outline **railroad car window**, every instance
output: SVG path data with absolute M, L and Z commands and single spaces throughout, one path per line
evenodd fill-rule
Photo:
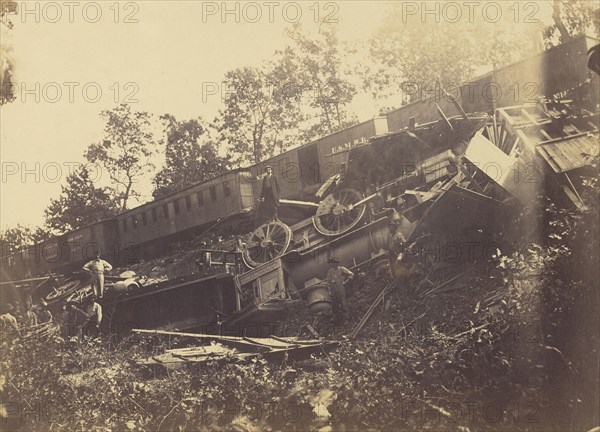
M 210 193 L 211 201 L 214 202 L 217 200 L 216 187 L 217 186 L 214 186 L 210 187 Z
M 203 191 L 199 191 L 197 194 L 198 204 L 199 207 L 202 207 L 204 204 Z
M 146 212 L 143 212 L 142 215 L 142 223 L 145 227 L 147 224 L 147 216 Z
M 179 215 L 180 212 L 179 199 L 173 200 L 174 208 L 175 215 Z
M 189 212 L 191 209 L 191 198 L 189 195 L 185 197 L 186 210 Z
M 282 164 L 278 165 L 282 168 L 281 169 L 280 171 L 282 176 L 285 176 L 287 173 L 291 168 L 292 160 L 291 162 L 291 157 L 284 157 L 282 161 L 281 160 Z
M 123 231 L 126 232 L 127 232 L 128 229 L 127 224 L 127 220 L 126 218 L 122 220 Z
M 165 220 L 167 220 L 169 219 L 168 204 L 165 204 L 162 206 L 163 210 L 163 216 Z
M 154 223 L 156 223 L 158 220 L 157 212 L 157 208 L 152 208 L 152 218 Z
M 223 183 L 224 195 L 225 197 L 229 197 L 231 194 L 231 190 L 230 186 L 229 181 Z

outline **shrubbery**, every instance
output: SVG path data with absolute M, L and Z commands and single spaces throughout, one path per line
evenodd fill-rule
M 0 362 L 4 429 L 39 430 L 239 430 L 329 431 L 334 430 L 495 430 L 516 431 L 559 430 L 576 418 L 578 429 L 584 430 L 594 423 L 596 383 L 593 372 L 594 357 L 582 355 L 587 346 L 598 346 L 598 331 L 586 327 L 590 316 L 597 321 L 598 267 L 592 262 L 598 251 L 597 195 L 591 195 L 593 205 L 588 213 L 564 212 L 550 204 L 541 220 L 541 236 L 525 250 L 509 253 L 499 250 L 491 261 L 466 264 L 453 271 L 466 273 L 443 293 L 423 298 L 413 288 L 391 294 L 389 308 L 378 310 L 356 340 L 345 339 L 386 282 L 383 278 L 367 281 L 349 297 L 352 320 L 346 327 L 316 326 L 320 334 L 342 341 L 335 351 L 304 362 L 255 360 L 245 363 L 208 364 L 153 371 L 131 364 L 131 360 L 162 353 L 168 344 L 158 337 L 130 336 L 117 343 L 108 338 L 86 339 L 80 344 L 62 340 L 57 331 L 46 339 L 22 341 L 3 338 Z M 309 319 L 302 307 L 287 317 L 289 322 Z M 444 280 L 431 274 L 434 286 Z M 514 224 L 527 227 L 531 220 Z M 170 342 L 181 346 L 182 340 Z

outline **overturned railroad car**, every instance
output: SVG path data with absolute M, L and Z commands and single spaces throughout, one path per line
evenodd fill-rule
M 244 232 L 251 228 L 252 218 L 251 210 L 255 201 L 253 186 L 255 180 L 247 170 L 237 170 L 220 175 L 208 181 L 197 184 L 120 214 L 116 217 L 122 255 L 118 257 L 117 261 L 125 264 L 160 254 L 168 243 L 190 239 L 206 230 L 218 221 L 222 224 L 220 231 L 226 235 L 233 234 L 237 231 Z
M 80 228 L 29 247 L 21 251 L 2 258 L 2 266 L 5 273 L 14 279 L 31 277 L 51 273 L 67 273 L 79 268 L 86 262 L 93 258 L 97 253 L 101 253 L 107 260 L 112 260 L 118 255 L 120 246 L 116 226 L 116 220 L 109 219 Z

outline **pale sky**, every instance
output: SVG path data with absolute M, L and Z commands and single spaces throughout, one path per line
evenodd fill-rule
M 244 66 L 258 66 L 284 44 L 284 29 L 298 18 L 306 26 L 314 25 L 316 18 L 337 18 L 340 40 L 367 40 L 381 24 L 389 7 L 389 3 L 373 1 L 321 2 L 229 2 L 226 7 L 233 12 L 223 15 L 224 2 L 180 1 L 93 2 L 19 2 L 20 14 L 12 17 L 15 26 L 9 33 L 2 24 L 2 43 L 10 42 L 15 63 L 19 99 L 0 108 L 0 157 L 2 164 L 0 222 L 2 228 L 20 223 L 36 226 L 43 224 L 43 212 L 52 198 L 56 198 L 72 164 L 84 161 L 83 154 L 88 145 L 101 139 L 103 126 L 100 111 L 113 108 L 117 102 L 130 102 L 134 110 L 145 111 L 158 115 L 169 113 L 182 120 L 200 116 L 211 121 L 221 106 L 220 95 L 203 95 L 203 89 L 219 87 L 226 71 Z M 360 120 L 372 118 L 378 110 L 368 99 L 356 99 L 353 107 Z M 239 15 L 234 12 L 237 4 Z
M 284 28 L 300 14 L 302 24 L 314 23 L 316 12 L 339 19 L 340 37 L 347 40 L 366 39 L 382 20 L 387 5 L 375 2 L 322 2 L 316 8 L 313 2 L 274 2 L 273 7 L 260 1 L 249 6 L 239 2 L 239 21 L 234 13 L 223 15 L 222 2 L 166 1 L 119 2 L 118 14 L 113 2 L 77 2 L 72 6 L 59 2 L 27 2 L 28 13 L 23 15 L 23 5 L 20 1 L 20 14 L 13 17 L 14 27 L 9 34 L 2 32 L 3 43 L 10 37 L 20 93 L 19 99 L 0 108 L 0 157 L 2 164 L 0 226 L 19 224 L 42 225 L 43 212 L 51 199 L 58 197 L 71 163 L 84 161 L 82 155 L 88 144 L 101 140 L 103 123 L 99 116 L 100 110 L 113 108 L 116 102 L 130 101 L 134 110 L 148 111 L 157 115 L 171 113 L 181 120 L 199 116 L 212 121 L 220 106 L 220 95 L 205 94 L 220 84 L 226 71 L 244 66 L 258 66 L 283 44 Z M 359 115 L 369 118 L 375 114 L 368 109 Z M 235 3 L 228 3 L 230 10 L 235 11 Z M 95 22 L 98 9 L 102 14 Z M 139 22 L 123 22 L 128 18 Z

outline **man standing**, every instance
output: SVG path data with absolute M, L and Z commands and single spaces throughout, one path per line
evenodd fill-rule
M 402 263 L 404 256 L 404 249 L 406 245 L 406 240 L 399 228 L 402 221 L 402 218 L 400 214 L 394 210 L 390 218 L 389 227 L 390 233 L 389 248 L 388 246 L 389 254 L 390 269 L 393 277 L 398 278 L 404 276 L 405 271 L 405 267 Z
M 83 269 L 91 274 L 92 278 L 92 285 L 94 292 L 95 298 L 102 299 L 104 290 L 104 272 L 107 271 L 107 272 L 112 270 L 112 266 L 106 261 L 102 260 L 100 254 L 98 253 L 95 258 L 95 259 L 87 263 L 83 268 Z
M 32 327 L 34 327 L 38 325 L 38 320 L 34 310 L 32 304 L 28 302 L 26 306 L 27 309 L 26 314 L 26 322 L 27 326 Z
M 84 310 L 88 317 L 88 321 L 86 322 L 85 326 L 94 326 L 96 331 L 96 335 L 100 335 L 100 327 L 102 320 L 102 306 L 96 302 L 93 298 L 88 298 L 84 304 L 85 308 Z
M 273 175 L 272 168 L 267 165 L 263 181 L 260 199 L 262 212 L 267 221 L 278 220 L 279 191 L 279 187 L 276 179 Z
M 342 321 L 345 321 L 347 315 L 346 294 L 346 290 L 344 285 L 346 281 L 354 276 L 353 272 L 344 267 L 339 265 L 339 260 L 334 257 L 328 261 L 331 265 L 331 266 L 327 274 L 327 280 L 329 287 L 329 292 L 332 298 L 333 304 L 333 311 L 335 316 L 339 316 L 341 314 Z

